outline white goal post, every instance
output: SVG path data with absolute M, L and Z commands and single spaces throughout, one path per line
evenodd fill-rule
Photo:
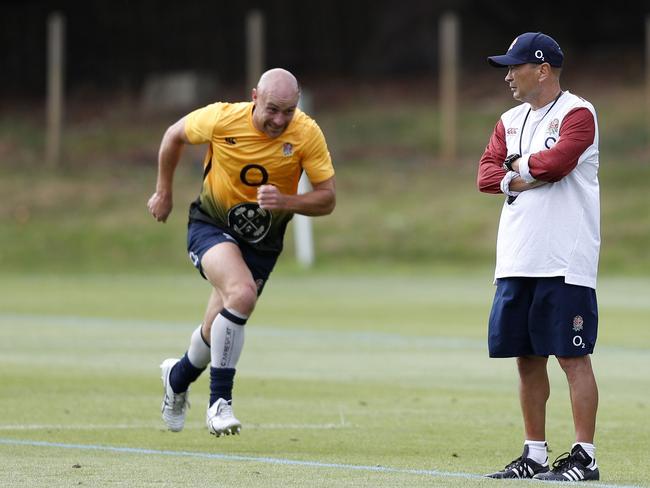
M 311 218 L 307 216 L 296 214 L 293 219 L 294 238 L 296 258 L 299 264 L 305 267 L 310 267 L 314 265 L 315 257 L 312 223 Z M 310 115 L 311 101 L 310 94 L 303 89 L 301 93 L 299 104 L 299 108 Z M 298 192 L 299 194 L 311 191 L 312 187 L 304 170 L 299 181 Z

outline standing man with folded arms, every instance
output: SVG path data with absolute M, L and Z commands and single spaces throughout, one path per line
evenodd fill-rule
M 489 320 L 488 343 L 490 357 L 516 357 L 519 376 L 519 394 L 525 437 L 523 453 L 502 470 L 488 475 L 492 478 L 531 478 L 555 481 L 599 480 L 594 441 L 598 400 L 598 391 L 590 359 L 597 338 L 598 312 L 595 292 L 600 243 L 600 232 L 598 127 L 595 110 L 591 103 L 560 88 L 560 78 L 564 57 L 559 45 L 549 36 L 539 32 L 520 34 L 511 44 L 506 54 L 487 58 L 490 64 L 507 70 L 505 80 L 515 99 L 523 103 L 504 113 L 497 123 L 479 164 L 478 187 L 481 192 L 505 195 L 498 231 L 495 279 L 496 291 Z M 549 467 L 546 432 L 546 405 L 550 392 L 547 364 L 548 356 L 555 356 L 567 378 L 575 432 L 575 443 Z

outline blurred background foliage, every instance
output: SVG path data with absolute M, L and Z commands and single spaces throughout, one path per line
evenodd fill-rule
M 566 2 L 547 1 L 527 8 L 517 5 L 479 0 L 408 0 L 401 2 L 389 0 L 265 0 L 187 0 L 181 3 L 168 0 L 88 0 L 81 3 L 70 0 L 4 0 L 0 17 L 0 65 L 2 69 L 0 87 L 3 93 L 38 95 L 44 91 L 45 70 L 46 18 L 53 10 L 63 13 L 67 20 L 67 82 L 70 90 L 89 94 L 99 90 L 137 91 L 150 74 L 188 69 L 215 74 L 225 83 L 237 83 L 242 94 L 249 94 L 243 85 L 246 62 L 245 24 L 247 14 L 255 8 L 265 15 L 265 55 L 268 66 L 283 66 L 300 74 L 301 79 L 341 78 L 349 82 L 435 74 L 438 67 L 438 22 L 443 12 L 456 11 L 462 22 L 461 58 L 463 70 L 470 76 L 485 68 L 485 56 L 503 51 L 519 32 L 542 30 L 557 38 L 567 55 L 567 67 L 590 66 L 593 73 L 623 80 L 632 73 L 642 72 L 645 15 L 650 11 L 647 1 L 633 0 L 624 3 L 606 2 L 597 6 L 585 0 Z
M 0 269 L 7 272 L 193 273 L 185 254 L 186 208 L 199 192 L 203 148 L 187 148 L 176 177 L 175 210 L 166 226 L 155 223 L 146 212 L 146 202 L 154 188 L 158 145 L 165 128 L 187 111 L 177 109 L 143 110 L 143 91 L 151 75 L 186 70 L 206 74 L 215 81 L 208 100 L 246 100 L 244 18 L 253 7 L 266 14 L 266 64 L 294 70 L 311 99 L 311 112 L 326 135 L 337 171 L 338 205 L 334 215 L 314 220 L 318 269 L 416 272 L 490 270 L 493 265 L 497 223 L 502 197 L 480 194 L 475 186 L 477 162 L 500 114 L 514 104 L 503 80 L 505 72 L 489 68 L 484 57 L 503 52 L 518 33 L 542 29 L 559 40 L 567 57 L 562 87 L 591 100 L 598 110 L 601 135 L 602 242 L 601 270 L 608 274 L 650 274 L 650 159 L 644 73 L 644 20 L 649 11 L 645 2 L 629 2 L 624 9 L 610 3 L 595 9 L 584 1 L 561 4 L 547 3 L 529 12 L 514 12 L 512 5 L 478 1 L 438 2 L 339 1 L 201 2 L 119 1 L 71 2 L 4 2 L 0 25 L 0 67 Z M 66 14 L 66 107 L 62 165 L 56 169 L 44 168 L 45 23 L 48 14 L 56 10 Z M 437 66 L 438 20 L 449 8 L 458 13 L 461 24 L 459 151 L 453 160 L 441 158 Z M 280 269 L 294 269 L 293 242 L 290 227 Z

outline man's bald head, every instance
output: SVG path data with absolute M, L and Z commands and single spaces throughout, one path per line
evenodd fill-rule
M 300 94 L 300 89 L 296 78 L 289 71 L 279 68 L 274 68 L 262 74 L 256 88 L 252 92 L 252 99 L 254 104 L 253 115 L 253 123 L 257 129 L 272 138 L 276 138 L 286 130 L 290 123 L 296 110 Z
M 284 99 L 289 100 L 295 98 L 296 104 L 300 93 L 299 85 L 297 80 L 293 74 L 286 70 L 281 68 L 274 68 L 263 73 L 258 82 L 256 89 L 258 95 L 269 93 Z

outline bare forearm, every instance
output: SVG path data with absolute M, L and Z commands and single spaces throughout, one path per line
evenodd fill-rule
M 285 209 L 293 213 L 309 216 L 317 216 L 328 215 L 334 210 L 335 204 L 335 195 L 329 190 L 314 190 L 307 193 L 295 195 L 286 195 Z
M 163 193 L 172 193 L 174 173 L 180 159 L 184 145 L 171 137 L 166 133 L 161 143 L 158 156 L 158 174 L 156 186 L 156 191 Z
M 173 204 L 172 192 L 174 172 L 179 161 L 184 145 L 187 141 L 184 137 L 184 121 L 182 119 L 168 128 L 163 137 L 160 147 L 158 157 L 158 170 L 155 193 L 150 197 L 147 205 L 150 212 L 155 219 L 161 222 L 165 222 L 172 210 Z
M 280 210 L 310 216 L 320 216 L 330 214 L 334 209 L 336 202 L 335 181 L 333 177 L 328 180 L 314 185 L 314 190 L 302 194 L 292 195 L 282 194 L 274 185 L 264 185 L 258 188 L 257 196 L 258 202 L 261 208 L 271 210 Z
M 548 182 L 537 180 L 531 183 L 527 183 L 521 178 L 515 178 L 510 182 L 509 187 L 510 191 L 521 192 L 533 189 L 544 185 L 548 183 Z

